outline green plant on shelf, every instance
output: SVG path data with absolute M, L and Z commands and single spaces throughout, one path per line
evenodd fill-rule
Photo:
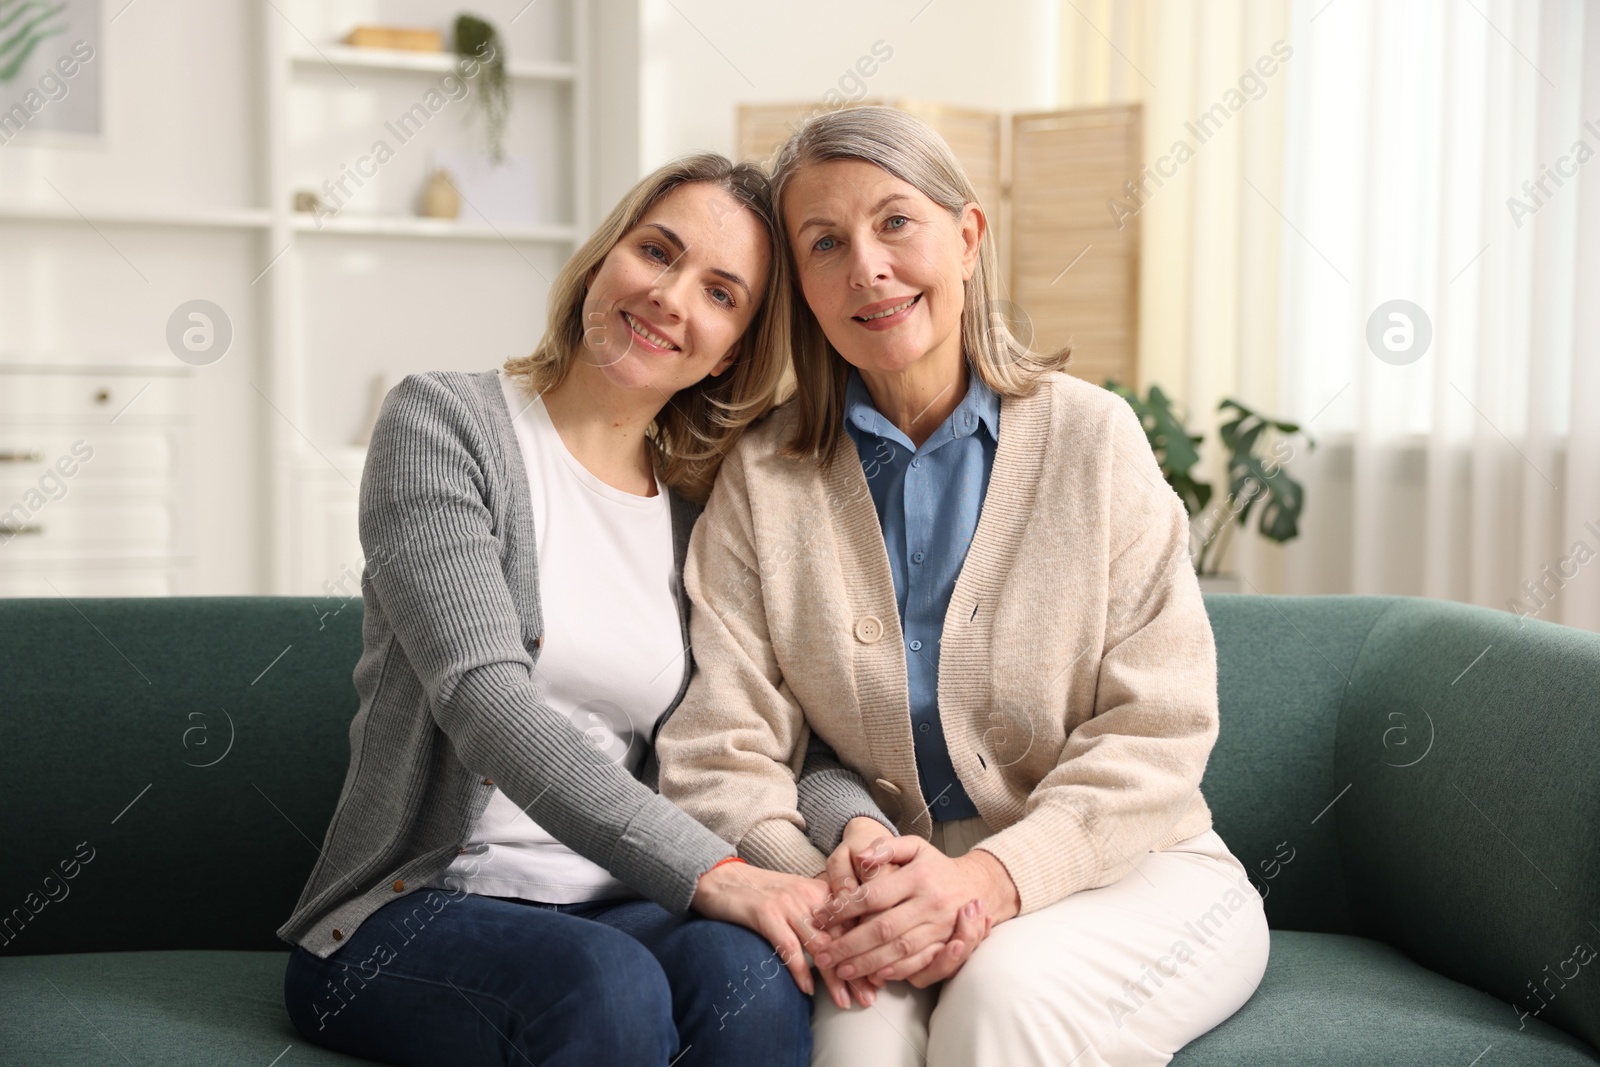
M 478 83 L 477 97 L 483 114 L 490 161 L 497 166 L 504 158 L 503 139 L 511 102 L 511 98 L 505 46 L 495 27 L 487 21 L 463 12 L 456 19 L 454 25 L 454 47 L 458 57 L 480 63 L 482 68 Z
M 1283 465 L 1295 456 L 1294 439 L 1302 438 L 1310 451 L 1316 442 L 1296 424 L 1262 415 L 1234 398 L 1224 398 L 1216 409 L 1231 416 L 1218 427 L 1218 435 L 1227 453 L 1228 493 L 1220 511 L 1204 514 L 1213 494 L 1213 486 L 1195 475 L 1204 436 L 1190 433 L 1179 411 L 1161 388 L 1153 383 L 1142 398 L 1137 391 L 1108 380 L 1104 386 L 1124 399 L 1134 409 L 1164 477 L 1183 502 L 1199 543 L 1193 554 L 1194 569 L 1202 575 L 1215 575 L 1231 539 L 1234 526 L 1246 527 L 1253 511 L 1257 513 L 1257 532 L 1280 545 L 1297 537 L 1305 503 L 1304 486 L 1288 474 Z

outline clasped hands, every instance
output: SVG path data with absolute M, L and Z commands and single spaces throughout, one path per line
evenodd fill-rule
M 1018 914 L 1018 893 L 1003 865 L 991 854 L 977 849 L 953 860 L 919 836 L 892 837 L 875 819 L 852 819 L 819 880 L 826 883 L 827 897 L 812 914 L 816 932 L 806 945 L 836 1005 L 847 1010 L 852 992 L 861 1005 L 869 1007 L 886 982 L 902 979 L 921 989 L 954 975 L 994 926 Z
M 922 988 L 955 974 L 995 924 L 1018 914 L 1018 890 L 1000 861 L 980 848 L 953 860 L 919 836 L 892 837 L 875 819 L 853 818 L 823 873 L 814 879 L 744 864 L 721 864 L 701 875 L 691 906 L 710 918 L 739 923 L 765 936 L 802 991 L 811 996 L 815 987 L 803 954 L 809 951 L 835 1004 L 848 1009 L 852 992 L 861 1005 L 870 1007 L 883 984 L 900 978 Z

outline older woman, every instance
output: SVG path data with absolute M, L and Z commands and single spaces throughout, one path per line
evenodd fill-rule
M 1189 558 L 1185 509 L 1163 479 L 1133 411 L 1115 395 L 1060 372 L 1066 356 L 1030 353 L 998 322 L 994 249 L 986 217 L 950 149 L 923 123 L 890 108 L 841 109 L 810 121 L 782 150 L 774 174 L 775 199 L 805 305 L 796 325 L 797 397 L 743 439 L 726 464 L 692 540 L 686 570 L 698 675 L 659 740 L 663 792 L 763 866 L 809 875 L 827 867 L 840 894 L 826 910 L 841 935 L 813 944 L 815 963 L 847 980 L 886 983 L 872 1013 L 817 997 L 812 1064 L 1165 1064 L 1179 1047 L 1234 1013 L 1253 992 L 1265 968 L 1269 940 L 1260 898 L 1213 828 L 1199 785 L 1218 728 L 1214 643 Z M 863 811 L 844 827 L 839 847 L 797 810 L 795 776 L 813 734 L 870 783 L 898 838 Z M 978 937 L 952 935 L 976 915 L 984 918 Z

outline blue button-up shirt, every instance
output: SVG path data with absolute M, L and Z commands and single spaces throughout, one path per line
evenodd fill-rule
M 858 371 L 849 371 L 845 408 L 845 427 L 857 447 L 885 540 L 906 650 L 911 719 L 919 779 L 932 819 L 939 821 L 973 817 L 979 814 L 956 774 L 948 751 L 938 706 L 938 672 L 942 630 L 951 595 L 976 530 L 998 440 L 1000 397 L 970 371 L 967 393 L 955 410 L 919 447 L 878 411 Z

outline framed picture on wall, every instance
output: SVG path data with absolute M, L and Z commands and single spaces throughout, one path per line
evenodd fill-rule
M 101 0 L 0 0 L 0 147 L 15 143 L 42 145 L 100 147 L 103 135 L 102 67 L 104 63 Z

